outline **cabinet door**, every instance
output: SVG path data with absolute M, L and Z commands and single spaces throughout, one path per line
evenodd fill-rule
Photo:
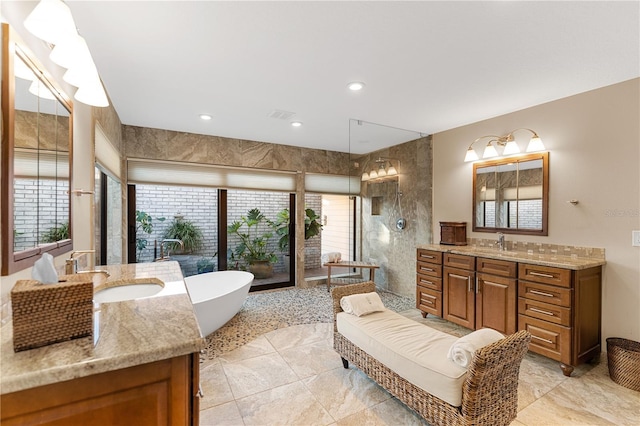
M 474 282 L 475 274 L 474 272 L 445 267 L 444 272 L 443 291 L 444 295 L 443 318 L 447 320 L 471 329 L 475 329 L 475 301 Z
M 517 314 L 517 285 L 515 279 L 496 276 L 478 273 L 476 284 L 476 328 L 480 328 L 485 327 L 494 329 L 504 334 L 512 334 L 516 332 Z
M 442 317 L 442 293 L 422 286 L 416 286 L 416 308 L 420 310 L 424 313 L 422 317 L 426 317 L 426 313 L 430 313 L 435 316 Z
M 42 424 L 72 426 L 125 424 L 130 425 L 190 425 L 195 424 L 192 414 L 199 408 L 192 392 L 195 385 L 190 381 L 196 377 L 199 366 L 198 353 L 194 356 L 187 355 L 107 372 L 2 395 L 0 400 L 2 406 L 0 423 L 4 426 L 34 424 Z

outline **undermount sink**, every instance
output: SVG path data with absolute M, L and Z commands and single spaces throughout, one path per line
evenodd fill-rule
M 103 289 L 96 291 L 93 299 L 95 303 L 100 303 L 119 302 L 150 297 L 155 295 L 161 291 L 164 287 L 162 282 L 153 280 L 144 280 L 146 281 L 115 283 Z

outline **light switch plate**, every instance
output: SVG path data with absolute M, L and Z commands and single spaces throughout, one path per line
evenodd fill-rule
M 633 231 L 632 232 L 632 246 L 640 246 L 640 230 L 635 230 Z

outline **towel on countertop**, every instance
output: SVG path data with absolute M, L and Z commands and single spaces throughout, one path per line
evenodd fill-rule
M 379 295 L 375 292 L 368 293 L 364 293 L 341 297 L 340 304 L 344 312 L 357 316 L 361 316 L 376 312 L 384 311 L 385 308 Z
M 483 328 L 473 332 L 456 340 L 450 348 L 447 357 L 462 367 L 468 367 L 473 358 L 475 351 L 487 345 L 506 337 L 498 331 L 488 328 Z

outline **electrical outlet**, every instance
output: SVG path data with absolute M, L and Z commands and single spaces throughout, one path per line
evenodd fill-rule
M 633 231 L 632 232 L 632 246 L 640 246 L 640 230 L 635 230 Z

